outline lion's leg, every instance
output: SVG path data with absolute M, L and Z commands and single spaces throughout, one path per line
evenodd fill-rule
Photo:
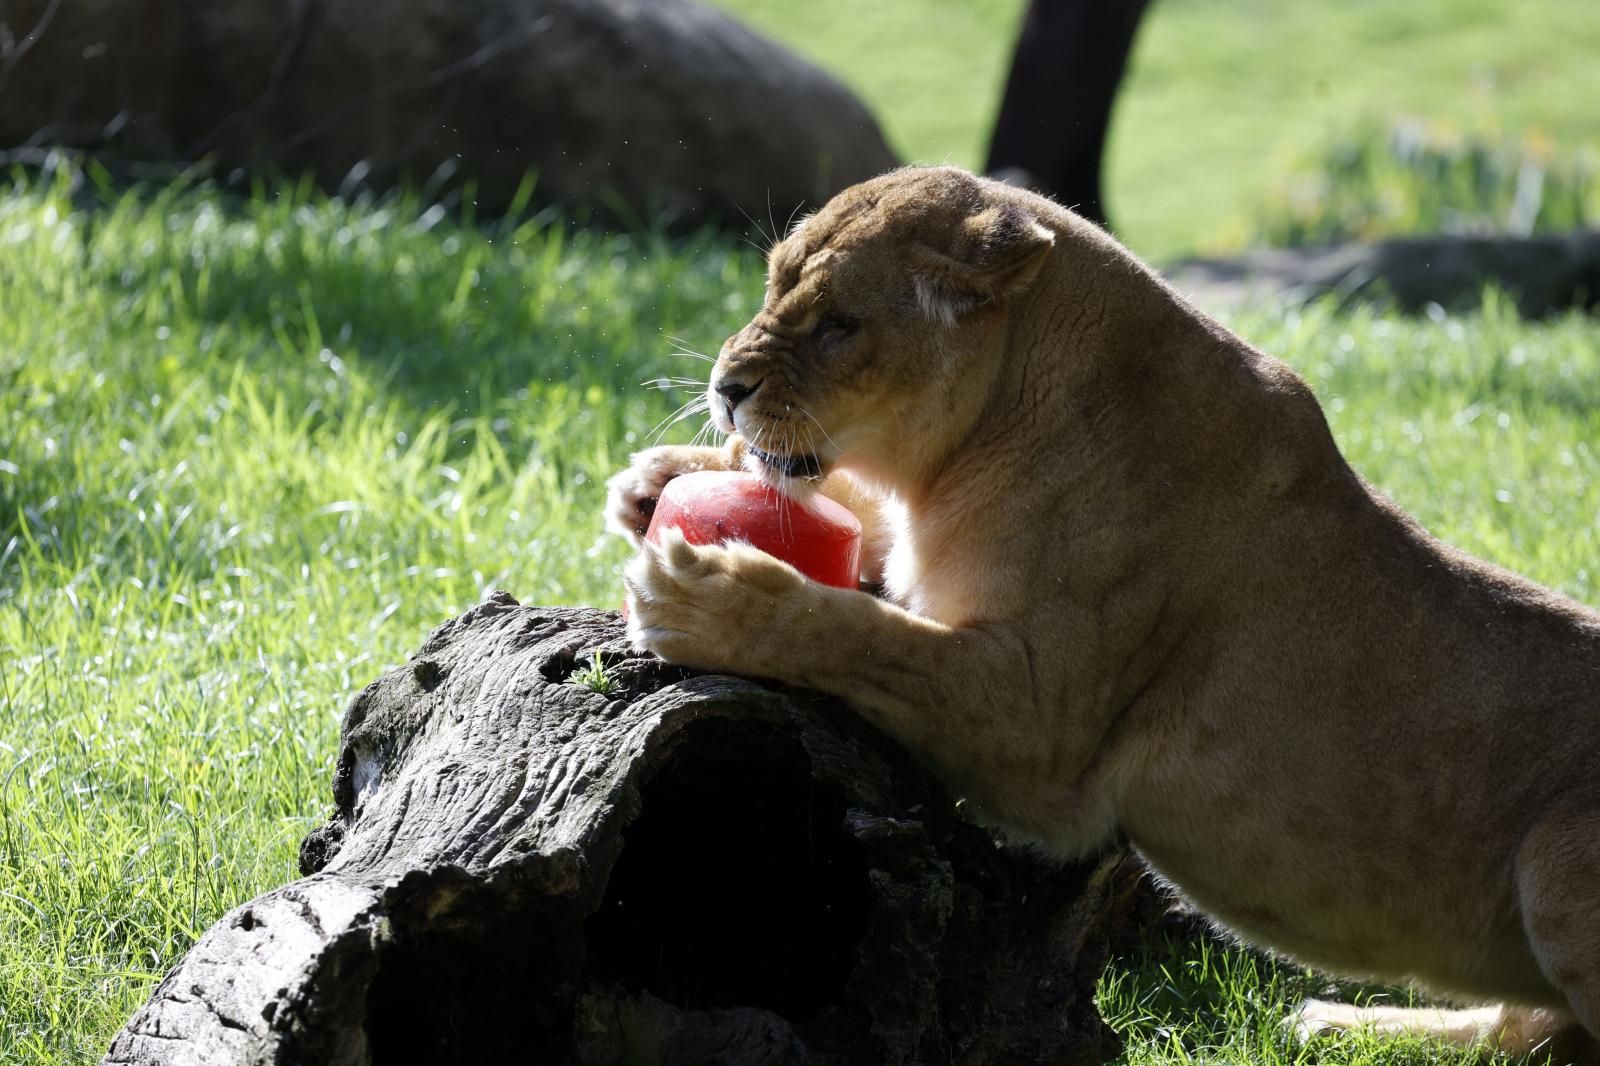
M 631 635 L 636 646 L 683 665 L 769 678 L 826 692 L 849 701 L 883 729 L 936 762 L 958 781 L 982 787 L 973 802 L 984 803 L 1001 789 L 1014 795 L 1035 783 L 1086 764 L 1103 730 L 1068 730 L 1042 716 L 1061 712 L 1060 701 L 1037 698 L 1030 656 L 1020 637 L 1000 626 L 954 629 L 862 593 L 818 585 L 786 564 L 745 545 L 697 546 L 669 533 L 658 547 L 643 551 L 626 570 Z M 1082 750 L 1062 751 L 1069 740 Z
M 1475 1046 L 1557 1064 L 1600 1064 L 1600 880 L 1600 806 L 1574 805 L 1546 817 L 1527 835 L 1516 856 L 1517 893 L 1529 946 L 1552 989 L 1567 1001 L 1566 1009 L 1511 1006 L 1462 1010 L 1361 1007 L 1310 1000 L 1289 1022 L 1300 1037 L 1359 1029 L 1424 1035 L 1461 1046 Z
M 1529 943 L 1545 977 L 1566 999 L 1574 1016 L 1591 1037 L 1591 1061 L 1600 1061 L 1600 800 L 1576 802 L 1544 818 L 1527 836 L 1517 854 L 1517 888 Z
M 705 470 L 736 470 L 741 468 L 744 444 L 742 438 L 733 435 L 721 446 L 664 445 L 643 450 L 632 455 L 629 466 L 608 479 L 605 521 L 608 530 L 622 536 L 637 547 L 641 543 L 660 493 L 669 481 L 680 475 Z
M 1289 1020 L 1292 1031 L 1302 1039 L 1360 1030 L 1385 1035 L 1418 1035 L 1460 1047 L 1480 1047 L 1486 1054 L 1498 1051 L 1516 1056 L 1536 1055 L 1542 1062 L 1547 1056 L 1552 1065 L 1594 1063 L 1593 1046 L 1570 1014 L 1561 1010 L 1512 1006 L 1493 1006 L 1469 1009 L 1366 1007 L 1308 999 Z

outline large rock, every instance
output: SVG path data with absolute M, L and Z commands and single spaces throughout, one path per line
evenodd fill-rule
M 323 185 L 336 188 L 353 172 L 380 188 L 408 175 L 424 181 L 443 168 L 475 179 L 480 211 L 496 212 L 508 205 L 529 169 L 538 172 L 538 200 L 687 223 L 715 217 L 777 219 L 896 164 L 870 112 L 835 79 L 723 14 L 688 0 L 200 0 L 0 0 L 0 145 L 18 159 L 34 149 L 63 145 L 138 164 L 211 159 L 222 170 L 312 172 Z

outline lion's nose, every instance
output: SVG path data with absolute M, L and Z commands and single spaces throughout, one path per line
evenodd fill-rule
M 753 385 L 726 377 L 714 385 L 714 390 L 724 401 L 730 420 L 739 404 L 755 393 L 765 379 L 757 380 Z

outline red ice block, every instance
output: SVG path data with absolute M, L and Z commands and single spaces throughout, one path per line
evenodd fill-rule
M 689 544 L 703 544 L 742 541 L 789 563 L 819 583 L 856 590 L 859 583 L 861 527 L 855 516 L 840 504 L 816 494 L 806 506 L 780 495 L 753 475 L 742 472 L 704 471 L 677 476 L 664 487 L 646 534 L 646 540 L 658 544 L 662 529 L 680 528 Z

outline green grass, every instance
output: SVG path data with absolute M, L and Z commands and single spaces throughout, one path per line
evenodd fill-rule
M 206 189 L 117 196 L 40 180 L 0 192 L 0 919 L 0 1062 L 30 1066 L 91 1062 L 161 974 L 223 910 L 291 877 L 297 840 L 327 812 L 338 715 L 350 694 L 415 648 L 428 628 L 498 586 L 529 602 L 617 603 L 624 547 L 600 538 L 601 482 L 671 409 L 676 399 L 640 386 L 647 378 L 703 373 L 669 338 L 708 351 L 745 319 L 761 298 L 761 264 L 737 241 L 572 232 L 544 220 L 467 227 L 410 203 L 345 205 L 289 187 L 233 203 Z M 1600 596 L 1600 326 L 1577 317 L 1527 324 L 1494 300 L 1477 316 L 1433 320 L 1321 309 L 1241 312 L 1233 324 L 1310 376 L 1355 464 L 1446 538 L 1594 603 Z M 1165 1061 L 1234 1037 L 1250 1002 L 1148 1022 L 1164 1001 L 1148 984 L 1121 984 L 1114 1012 L 1130 1030 L 1130 1062 Z M 1234 997 L 1182 958 L 1173 984 L 1182 996 Z M 1237 1047 L 1267 1039 L 1256 1022 Z
M 296 842 L 326 811 L 339 712 L 349 695 L 414 649 L 428 628 L 500 586 L 532 602 L 618 603 L 621 546 L 599 541 L 601 484 L 671 407 L 644 379 L 700 372 L 703 364 L 675 355 L 670 335 L 712 346 L 748 316 L 761 288 L 759 263 L 723 240 L 668 246 L 648 236 L 606 236 L 529 223 L 474 231 L 406 205 L 355 209 L 292 190 L 231 206 L 207 191 L 124 197 L 81 211 L 57 185 L 0 192 L 0 631 L 0 1063 L 91 1062 L 157 977 L 222 910 L 292 876 Z
M 1154 0 L 1144 22 L 1116 113 L 1108 164 L 1108 203 L 1121 237 L 1147 258 L 1234 247 L 1255 234 L 1258 205 L 1283 184 L 1297 163 L 1367 122 L 1409 115 L 1489 137 L 1538 134 L 1564 153 L 1600 144 L 1600 19 L 1600 6 L 1589 0 L 1364 0 L 1348 3 L 1299 4 L 1256 0 Z M 907 159 L 982 166 L 1023 2 L 1019 0 L 807 0 L 715 0 L 839 75 L 873 106 L 893 143 Z
M 586 688 L 601 695 L 610 695 L 616 685 L 616 677 L 608 671 L 600 652 L 595 650 L 591 661 L 573 673 L 567 682 Z
M 872 108 L 891 145 L 908 162 L 951 163 L 980 169 L 986 157 L 994 112 L 998 108 L 1024 3 L 1018 0 L 814 0 L 710 0 L 842 79 Z
M 1422 1001 L 1403 990 L 1370 989 L 1296 969 L 1251 952 L 1204 940 L 1166 943 L 1110 967 L 1101 981 L 1096 1001 L 1106 1021 L 1125 1038 L 1121 1062 L 1133 1066 L 1205 1062 L 1281 1066 L 1317 1063 L 1326 1066 L 1483 1066 L 1483 1058 L 1467 1050 L 1444 1047 L 1416 1037 L 1384 1038 L 1362 1033 L 1318 1039 L 1305 1046 L 1287 1036 L 1282 1023 L 1306 997 L 1401 1006 L 1420 1005 Z

